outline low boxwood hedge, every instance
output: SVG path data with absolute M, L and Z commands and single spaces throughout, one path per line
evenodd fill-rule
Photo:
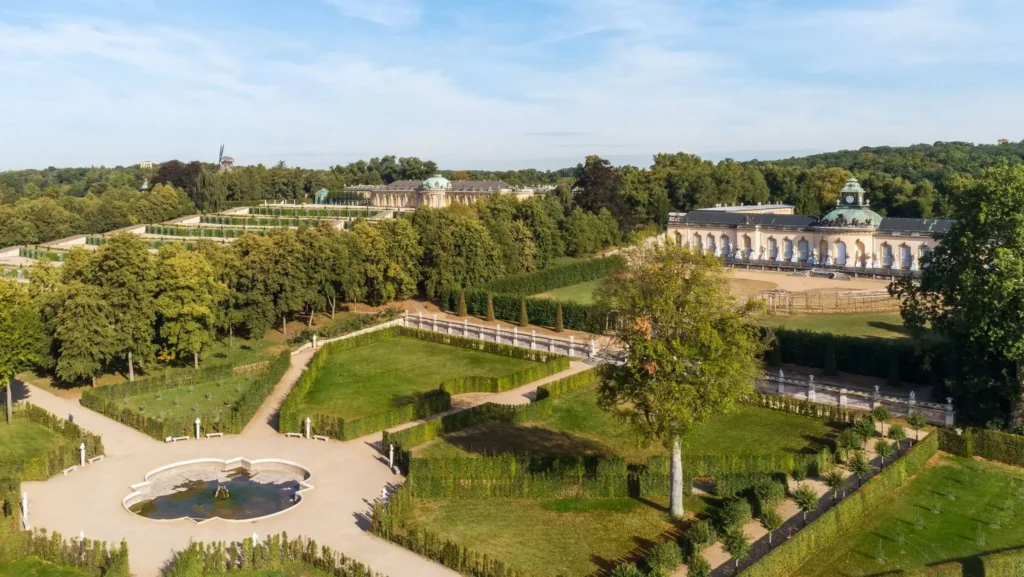
M 79 445 L 85 443 L 87 456 L 91 457 L 104 454 L 104 450 L 100 436 L 90 433 L 79 426 L 62 418 L 58 417 L 39 407 L 24 402 L 15 404 L 13 408 L 13 419 L 24 419 L 45 427 L 62 437 L 66 441 L 44 454 L 35 456 L 24 461 L 0 461 L 0 475 L 11 476 L 27 481 L 43 481 L 61 472 L 68 467 L 80 464 Z M 0 405 L 0 412 L 4 411 L 4 405 Z

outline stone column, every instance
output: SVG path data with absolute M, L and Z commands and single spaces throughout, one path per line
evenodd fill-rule
M 418 311 L 418 319 L 417 323 L 416 328 L 421 329 L 422 329 L 423 323 L 423 313 L 422 311 Z
M 550 353 L 554 353 L 554 339 L 550 337 L 546 337 L 548 338 L 548 352 Z
M 29 499 L 27 491 L 22 492 L 22 517 L 23 525 L 25 529 L 30 529 L 29 514 Z
M 536 334 L 536 330 L 532 330 L 530 346 L 531 350 L 535 350 Z
M 570 335 L 569 346 L 569 351 L 568 355 L 571 359 L 572 358 L 574 353 L 574 337 Z
M 432 331 L 437 331 L 437 315 L 435 312 L 433 316 Z
M 390 443 L 389 448 L 389 468 L 392 468 L 394 465 L 394 445 Z
M 839 397 L 839 406 L 844 407 L 848 406 L 848 398 L 846 394 L 846 389 L 841 387 Z
M 945 422 L 946 426 L 951 426 L 955 423 L 955 419 L 954 408 L 952 402 L 952 397 L 947 397 L 946 411 L 945 418 Z
M 496 324 L 495 335 L 495 342 L 500 344 L 500 324 Z
M 590 357 L 595 357 L 596 355 L 596 346 L 595 339 L 591 337 L 590 342 Z
M 784 375 L 783 370 L 779 368 L 779 379 L 777 383 L 777 392 L 780 396 L 785 394 Z
M 201 424 L 201 420 L 200 418 L 196 418 L 194 422 L 195 428 L 195 437 L 197 440 L 200 439 Z
M 514 347 L 518 346 L 518 332 L 517 327 L 513 327 L 513 337 L 512 344 Z
M 311 418 L 307 416 L 305 420 L 305 438 L 310 440 L 311 436 Z
M 468 319 L 464 319 L 463 337 L 468 337 Z
M 86 451 L 85 442 L 81 443 L 79 448 L 80 456 L 80 466 L 84 467 L 86 464 Z

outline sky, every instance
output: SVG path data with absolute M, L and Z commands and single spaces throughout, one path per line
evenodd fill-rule
M 713 159 L 783 158 L 821 151 L 944 140 L 994 143 L 999 139 L 1024 140 L 1024 0 L 161 0 L 0 0 L 0 170 L 54 166 L 124 165 L 173 159 L 216 161 L 219 145 L 240 164 L 275 163 L 318 168 L 389 154 L 433 160 L 446 169 L 560 168 L 596 153 L 619 164 L 649 165 L 654 153 L 685 151 Z

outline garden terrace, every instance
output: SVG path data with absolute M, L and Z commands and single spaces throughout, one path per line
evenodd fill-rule
M 338 218 L 328 217 L 319 218 L 315 217 L 296 218 L 284 217 L 263 217 L 228 215 L 202 215 L 199 224 L 209 226 L 213 225 L 224 226 L 263 227 L 269 228 L 278 227 L 315 227 L 323 223 L 334 224 L 340 223 Z
M 269 236 L 272 229 L 256 227 L 248 228 L 202 227 L 191 227 L 167 225 L 147 225 L 144 230 L 145 234 L 163 237 L 208 238 L 218 238 L 233 239 L 238 238 L 245 234 L 253 234 L 261 236 Z
M 19 250 L 19 256 L 25 258 L 37 260 L 44 260 L 54 262 L 63 262 L 67 256 L 67 251 L 53 250 L 49 250 L 37 247 L 21 247 Z
M 313 208 L 260 206 L 256 207 L 249 207 L 247 214 L 257 216 L 293 217 L 306 218 L 312 217 L 333 218 L 371 218 L 385 212 L 379 209 L 370 207 L 356 207 L 324 205 L 320 205 Z
M 317 354 L 307 371 L 289 395 L 281 411 L 281 432 L 298 431 L 307 416 L 313 419 L 313 431 L 332 437 L 347 439 L 376 431 L 389 426 L 445 410 L 450 407 L 450 395 L 478 391 L 496 392 L 517 387 L 567 368 L 569 359 L 547 353 L 401 327 L 389 327 L 326 345 Z

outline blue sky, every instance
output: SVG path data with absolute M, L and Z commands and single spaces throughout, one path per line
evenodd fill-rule
M 215 160 L 221 142 L 240 165 L 284 160 L 290 165 L 322 167 L 385 154 L 433 159 L 446 168 L 553 168 L 575 164 L 588 154 L 599 154 L 619 163 L 649 164 L 652 153 L 686 151 L 712 158 L 775 158 L 833 149 L 950 140 L 981 142 L 1024 139 L 1024 0 L 287 0 L 0 0 L 0 169 L 76 165 L 113 165 L 174 158 Z

